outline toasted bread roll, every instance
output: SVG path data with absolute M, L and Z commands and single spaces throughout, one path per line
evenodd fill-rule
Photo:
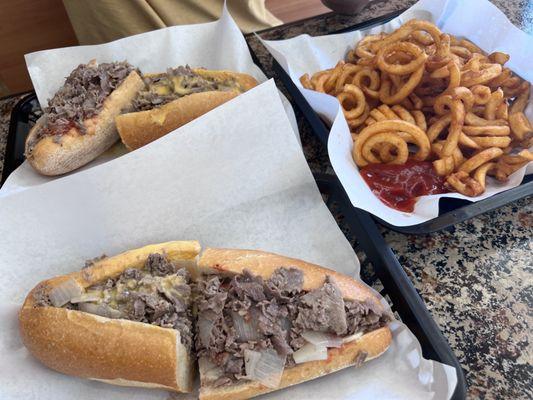
M 94 117 L 87 119 L 83 122 L 86 132 L 82 133 L 75 127 L 70 128 L 66 133 L 59 135 L 43 135 L 42 130 L 46 122 L 46 114 L 40 119 L 30 132 L 26 140 L 25 155 L 31 166 L 38 172 L 44 175 L 54 176 L 70 172 L 90 162 L 101 154 L 117 141 L 118 136 L 115 124 L 115 117 L 120 114 L 131 110 L 132 102 L 138 92 L 144 85 L 142 79 L 136 71 L 132 71 L 124 80 L 105 100 L 101 109 Z
M 304 274 L 303 290 L 308 291 L 319 288 L 324 282 L 327 276 L 333 277 L 340 289 L 345 300 L 372 301 L 382 311 L 383 306 L 373 292 L 366 286 L 360 282 L 348 276 L 318 265 L 272 253 L 256 250 L 225 249 L 215 248 L 207 248 L 203 252 L 197 265 L 201 273 L 206 274 L 211 273 L 225 275 L 241 274 L 246 269 L 252 271 L 254 275 L 258 275 L 267 280 L 278 267 L 293 267 L 302 270 Z
M 164 88 L 164 95 L 169 96 L 174 94 L 177 98 L 161 106 L 120 115 L 116 117 L 116 125 L 122 141 L 129 150 L 134 150 L 147 144 L 182 126 L 235 97 L 239 94 L 257 85 L 257 81 L 249 75 L 227 71 L 215 71 L 197 68 L 189 70 L 198 77 L 206 80 L 201 83 L 209 82 L 208 88 L 204 91 L 189 93 L 180 77 L 170 77 L 165 74 L 145 74 L 145 80 L 166 79 L 172 93 L 168 93 L 168 88 Z M 148 83 L 147 91 L 153 91 L 158 94 L 163 94 L 156 90 L 161 88 L 160 82 L 152 84 Z M 221 85 L 222 90 L 213 90 L 212 85 Z M 187 79 L 196 79 L 192 76 Z
M 194 241 L 176 241 L 147 246 L 97 261 L 89 267 L 77 272 L 43 281 L 33 289 L 27 297 L 19 314 L 20 330 L 22 341 L 31 353 L 44 364 L 57 371 L 67 374 L 123 386 L 134 386 L 150 388 L 160 388 L 180 392 L 188 392 L 192 391 L 193 369 L 193 357 L 181 342 L 180 331 L 125 319 L 111 319 L 84 312 L 57 307 L 36 305 L 36 299 L 66 281 L 73 280 L 84 289 L 118 276 L 127 268 L 142 268 L 151 253 L 162 253 L 179 268 L 184 267 L 194 272 L 200 248 L 199 243 Z
M 173 101 L 160 107 L 149 110 L 129 113 L 120 115 L 116 117 L 116 125 L 122 141 L 129 150 L 135 150 L 157 139 L 195 119 L 224 103 L 237 96 L 240 93 L 236 91 L 208 91 L 189 95 Z

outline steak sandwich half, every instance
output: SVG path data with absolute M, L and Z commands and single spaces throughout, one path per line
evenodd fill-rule
M 372 291 L 356 280 L 328 269 L 299 260 L 261 251 L 222 249 L 206 249 L 201 256 L 199 243 L 177 241 L 148 246 L 108 258 L 93 260 L 81 271 L 43 281 L 30 292 L 20 312 L 20 328 L 24 345 L 43 363 L 60 372 L 119 385 L 159 388 L 181 392 L 191 392 L 194 373 L 193 360 L 197 357 L 200 373 L 200 399 L 245 399 L 309 380 L 373 359 L 386 351 L 392 338 L 388 324 L 392 317 Z
M 257 81 L 251 76 L 246 74 L 222 70 L 209 70 L 201 68 L 191 68 L 187 66 L 181 66 L 176 68 L 170 68 L 164 73 L 142 75 L 145 85 L 135 98 L 132 112 L 121 115 L 116 118 L 117 129 L 124 144 L 129 150 L 133 150 L 159 138 L 257 85 Z
M 62 373 L 124 386 L 136 386 L 186 392 L 192 391 L 193 366 L 190 270 L 194 272 L 200 248 L 198 242 L 183 242 L 177 241 L 148 246 L 96 261 L 80 271 L 46 280 L 38 284 L 27 297 L 19 314 L 20 328 L 23 342 L 32 354 L 47 366 Z
M 132 103 L 138 92 L 143 86 L 143 81 L 135 69 L 126 62 L 98 63 L 94 60 L 86 64 L 81 64 L 67 77 L 64 84 L 49 101 L 43 115 L 31 130 L 26 140 L 25 155 L 31 166 L 38 172 L 45 175 L 60 175 L 74 170 L 90 162 L 105 151 L 119 139 L 114 120 L 118 114 L 132 110 Z
M 198 264 L 203 277 L 198 283 L 196 348 L 201 378 L 200 399 L 245 399 L 313 379 L 376 358 L 387 350 L 392 338 L 388 323 L 392 317 L 371 290 L 354 279 L 331 270 L 299 260 L 260 251 L 225 249 L 206 249 Z

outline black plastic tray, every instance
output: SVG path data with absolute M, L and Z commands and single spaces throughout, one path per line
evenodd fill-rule
M 439 215 L 431 220 L 416 225 L 401 227 L 393 225 L 382 220 L 378 217 L 374 216 L 381 224 L 393 230 L 404 233 L 417 234 L 424 234 L 448 228 L 458 223 L 484 213 L 498 208 L 512 202 L 528 196 L 533 195 L 533 175 L 526 175 L 519 186 L 497 194 L 486 199 L 475 202 L 460 199 L 444 198 L 439 199 Z M 329 130 L 324 122 L 312 108 L 289 76 L 274 58 L 273 63 L 273 69 L 310 125 L 314 133 L 326 148 L 329 134 Z M 399 11 L 334 32 L 340 33 L 364 29 L 385 23 L 399 15 L 403 11 Z
M 11 173 L 24 161 L 24 153 L 25 141 L 30 129 L 35 123 L 42 113 L 36 96 L 34 91 L 21 99 L 15 106 L 12 111 L 8 133 L 3 167 L 0 179 L 0 187 Z
M 334 215 L 338 216 L 339 225 L 348 235 L 354 249 L 361 257 L 361 268 L 363 280 L 370 286 L 376 286 L 376 280 L 380 281 L 383 287 L 380 292 L 384 297 L 388 297 L 392 305 L 392 309 L 409 328 L 418 339 L 421 345 L 424 357 L 438 361 L 454 367 L 457 372 L 457 384 L 452 399 L 457 400 L 466 398 L 466 385 L 462 368 L 446 340 L 427 309 L 425 305 L 389 246 L 381 235 L 375 223 L 368 212 L 353 207 L 344 190 L 335 176 L 327 174 L 316 174 L 315 179 L 328 207 Z
M 423 302 L 393 253 L 379 232 L 375 223 L 368 213 L 353 207 L 335 175 L 319 174 L 315 178 L 326 203 L 334 215 L 340 216 L 339 225 L 348 236 L 355 251 L 360 255 L 362 278 L 368 285 L 376 287 L 379 279 L 384 289 L 379 292 L 392 302 L 392 309 L 417 337 L 421 345 L 424 357 L 438 361 L 454 367 L 457 372 L 458 383 L 453 396 L 454 400 L 466 398 L 466 386 L 463 371 L 453 352 L 426 308 Z M 32 93 L 20 100 L 13 110 L 10 123 L 4 167 L 1 184 L 10 173 L 24 161 L 24 141 L 32 125 L 39 117 L 41 113 L 35 94 Z

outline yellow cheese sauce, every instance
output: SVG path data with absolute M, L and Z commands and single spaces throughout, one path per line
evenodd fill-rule
M 146 272 L 142 271 L 144 276 L 138 281 L 134 279 L 129 279 L 124 282 L 117 282 L 115 286 L 110 288 L 89 288 L 80 296 L 80 300 L 84 300 L 98 305 L 105 304 L 114 309 L 120 309 L 119 305 L 132 293 L 140 293 L 151 294 L 158 291 L 168 296 L 168 298 L 182 298 L 182 300 L 187 301 L 180 292 L 176 288 L 177 286 L 187 284 L 183 276 L 176 275 L 158 276 L 153 276 Z
M 151 75 L 145 75 L 144 80 L 146 85 L 145 89 L 140 91 L 137 97 L 134 101 L 134 106 L 137 111 L 148 110 L 156 108 L 168 103 L 181 97 L 196 93 L 211 91 L 224 91 L 235 90 L 243 93 L 244 89 L 234 77 L 222 75 L 215 77 L 210 76 L 206 73 L 199 73 L 187 67 L 178 67 L 163 74 Z

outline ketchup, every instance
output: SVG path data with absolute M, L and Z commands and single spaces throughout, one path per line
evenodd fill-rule
M 443 193 L 448 192 L 444 185 L 444 178 L 437 175 L 431 163 L 426 161 L 420 162 L 408 160 L 404 165 L 386 164 L 370 164 L 360 170 L 361 175 L 372 191 L 384 204 L 400 211 L 408 212 L 412 212 L 418 196 Z
M 73 128 L 77 126 L 76 125 L 73 121 L 69 121 L 65 123 L 52 123 L 45 126 L 43 130 L 43 134 L 46 135 L 55 135 L 59 136 L 65 134 Z

